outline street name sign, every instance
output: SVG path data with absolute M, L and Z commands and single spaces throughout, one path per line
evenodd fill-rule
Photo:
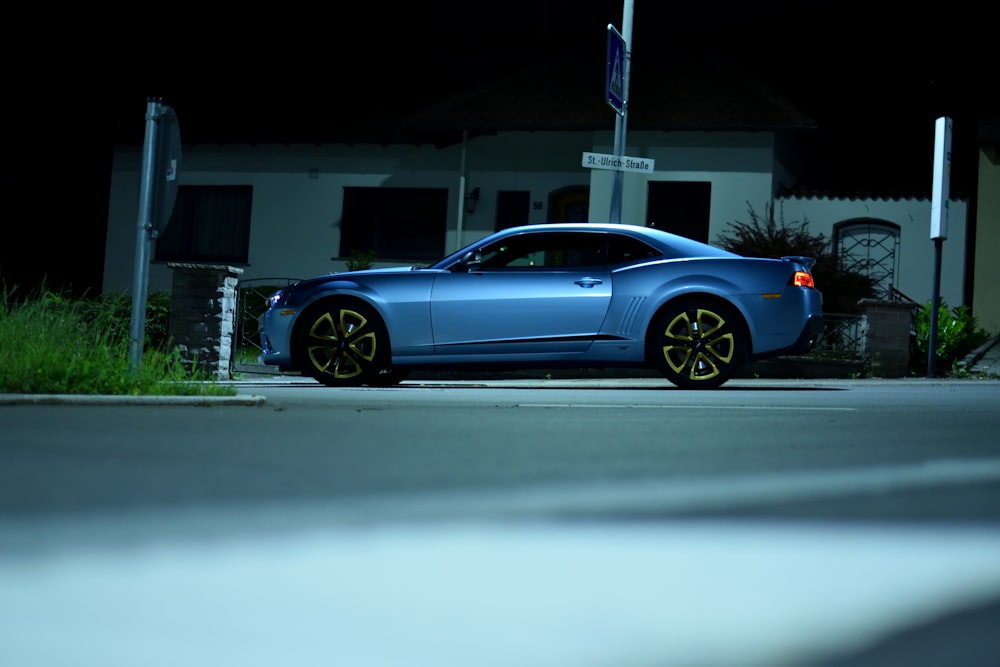
M 618 171 L 625 171 L 647 173 L 653 173 L 655 161 L 649 158 L 642 158 L 599 153 L 584 152 L 582 158 L 582 167 Z

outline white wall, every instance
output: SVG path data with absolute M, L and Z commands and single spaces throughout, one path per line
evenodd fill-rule
M 651 158 L 655 161 L 653 174 L 623 172 L 621 222 L 645 225 L 648 183 L 659 181 L 698 181 L 711 183 L 709 239 L 713 240 L 724 231 L 727 223 L 747 219 L 747 201 L 760 208 L 771 199 L 773 190 L 773 137 L 770 133 L 686 132 L 644 132 L 629 135 L 625 155 Z M 590 181 L 590 221 L 607 220 L 609 216 L 614 171 L 593 169 Z M 613 144 L 597 144 L 592 151 L 613 154 Z M 608 138 L 598 136 L 595 141 Z
M 497 191 L 527 191 L 532 205 L 529 209 L 528 224 L 537 224 L 549 221 L 548 200 L 550 192 L 572 186 L 588 186 L 591 171 L 581 166 L 583 153 L 592 150 L 589 134 L 576 132 L 511 132 L 501 135 L 478 137 L 469 141 L 466 155 L 467 191 L 479 186 L 481 196 L 476 212 L 463 216 L 461 239 L 457 235 L 457 217 L 449 219 L 447 241 L 449 252 L 494 232 Z
M 449 187 L 449 230 L 456 227 L 458 200 L 458 148 L 443 152 L 431 147 L 396 146 L 390 147 L 334 147 L 269 146 L 265 148 L 229 147 L 184 147 L 178 181 L 182 185 L 250 185 L 254 187 L 248 265 L 243 267 L 242 280 L 276 277 L 303 277 L 344 269 L 344 263 L 331 260 L 339 251 L 339 223 L 345 186 L 425 187 Z M 130 290 L 134 263 L 138 209 L 140 153 L 137 148 L 116 154 L 112 178 L 103 290 Z M 150 289 L 169 289 L 173 273 L 164 263 L 150 262 Z
M 831 240 L 835 223 L 868 218 L 894 223 L 900 227 L 898 271 L 893 284 L 903 293 L 922 305 L 932 298 L 934 284 L 935 244 L 930 238 L 931 203 L 929 199 L 888 200 L 863 200 L 818 198 L 789 198 L 777 202 L 786 223 L 808 221 L 808 230 L 812 233 L 821 233 Z M 951 200 L 949 209 L 948 238 L 942 242 L 940 288 L 940 297 L 952 308 L 964 304 L 963 292 L 965 272 L 967 201 Z
M 508 133 L 502 137 L 484 136 L 440 149 L 429 146 L 213 146 L 183 147 L 179 175 L 180 185 L 250 185 L 254 187 L 248 265 L 243 266 L 242 280 L 304 277 L 345 269 L 345 262 L 331 260 L 339 251 L 339 224 L 345 186 L 419 187 L 447 187 L 449 191 L 447 230 L 442 256 L 493 231 L 497 190 L 528 190 L 532 201 L 543 202 L 540 209 L 531 208 L 529 223 L 546 222 L 549 192 L 572 185 L 586 185 L 590 173 L 580 165 L 583 151 L 590 150 L 589 135 L 578 133 Z M 119 149 L 113 167 L 103 290 L 129 291 L 132 286 L 138 212 L 140 149 Z M 475 214 L 460 212 L 460 188 L 464 149 L 467 191 L 479 186 L 482 198 Z M 170 289 L 173 273 L 164 263 L 150 262 L 150 289 Z

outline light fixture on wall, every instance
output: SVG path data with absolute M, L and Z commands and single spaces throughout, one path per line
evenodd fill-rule
M 474 213 L 480 198 L 480 187 L 472 188 L 465 197 L 465 211 L 470 214 Z

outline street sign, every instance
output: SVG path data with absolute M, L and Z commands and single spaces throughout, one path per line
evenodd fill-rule
M 152 183 L 153 187 L 152 196 L 154 202 L 151 211 L 151 223 L 156 236 L 163 233 L 171 217 L 175 202 L 178 188 L 178 173 L 181 154 L 181 139 L 176 114 L 171 107 L 162 104 L 157 122 L 159 126 L 156 133 L 156 144 L 152 167 L 154 171 Z
M 608 28 L 606 86 L 606 102 L 619 114 L 624 114 L 626 102 L 625 97 L 626 44 L 621 34 L 609 23 Z
M 655 160 L 648 158 L 642 158 L 599 153 L 583 152 L 582 167 L 618 171 L 624 171 L 650 173 L 654 172 Z
M 948 228 L 950 185 L 950 176 L 952 157 L 952 119 L 947 117 L 939 117 L 935 123 L 934 161 L 933 168 L 931 221 L 931 239 L 946 239 Z

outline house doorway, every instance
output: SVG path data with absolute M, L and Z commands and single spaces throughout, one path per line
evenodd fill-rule
M 589 222 L 589 186 L 573 186 L 554 191 L 549 198 L 549 222 Z
M 701 242 L 709 242 L 709 220 L 711 197 L 711 182 L 655 181 L 648 184 L 646 225 L 651 226 Z

